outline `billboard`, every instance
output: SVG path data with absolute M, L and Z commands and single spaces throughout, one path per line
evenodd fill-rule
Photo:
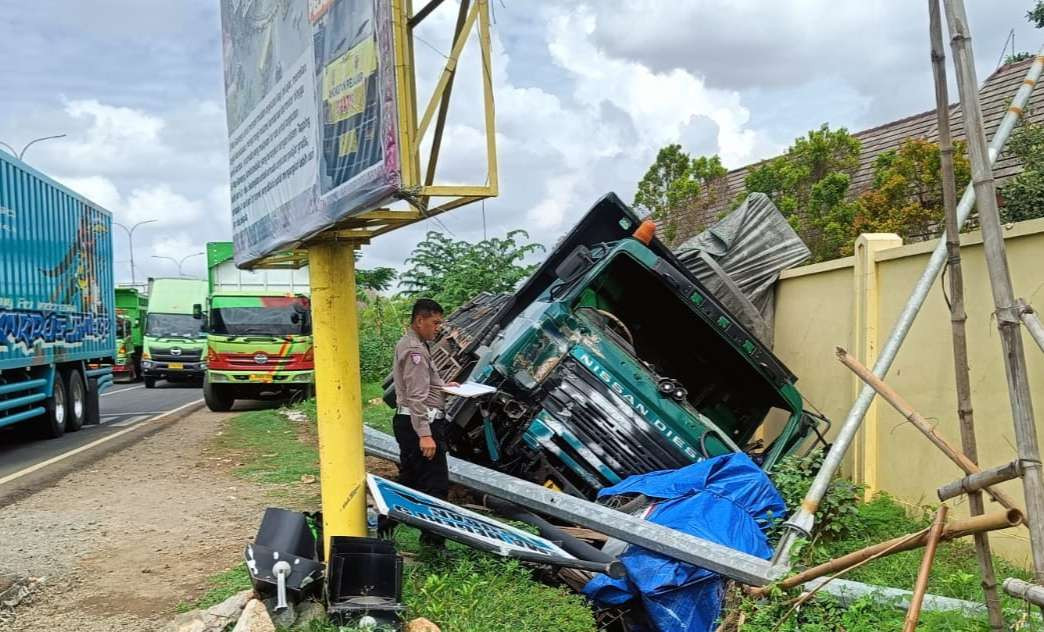
M 507 557 L 514 557 L 530 561 L 557 564 L 567 563 L 575 558 L 549 540 L 457 506 L 372 474 L 367 474 L 368 488 L 379 513 L 400 522 L 436 533 L 479 549 Z
M 378 0 L 221 0 L 222 36 L 229 145 L 232 222 L 236 264 L 244 265 L 289 247 L 336 224 L 340 220 L 384 204 L 399 190 L 401 181 L 391 6 Z

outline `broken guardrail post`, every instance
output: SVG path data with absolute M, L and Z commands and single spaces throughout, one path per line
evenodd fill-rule
M 1006 578 L 1002 585 L 1005 594 L 1021 599 L 1038 606 L 1044 607 L 1044 587 L 1014 578 Z
M 447 462 L 451 481 L 474 490 L 512 502 L 527 509 L 595 530 L 620 540 L 717 573 L 741 583 L 753 586 L 765 586 L 787 573 L 787 568 L 772 565 L 770 561 L 627 514 L 605 506 L 563 493 L 554 491 L 533 483 L 450 456 Z M 368 427 L 365 431 L 365 451 L 373 456 L 399 462 L 398 445 L 391 436 Z
M 1021 467 L 1018 459 L 1010 463 L 973 474 L 939 487 L 937 493 L 941 502 L 963 494 L 977 492 L 989 486 L 1017 478 L 1021 476 Z

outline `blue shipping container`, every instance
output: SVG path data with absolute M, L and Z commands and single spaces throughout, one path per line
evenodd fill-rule
M 112 379 L 98 366 L 111 363 L 115 352 L 115 308 L 111 214 L 19 160 L 0 152 L 0 426 L 36 416 L 31 412 L 48 412 L 56 380 L 63 385 L 64 392 L 74 404 L 87 387 L 93 396 Z

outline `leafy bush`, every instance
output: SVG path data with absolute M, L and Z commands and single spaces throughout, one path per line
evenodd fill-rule
M 410 300 L 401 298 L 387 298 L 376 295 L 368 299 L 365 307 L 360 311 L 359 326 L 360 370 L 363 382 L 382 382 L 391 370 L 395 345 L 402 336 L 409 316 Z
M 816 514 L 816 524 L 814 538 L 825 536 L 832 538 L 840 537 L 851 531 L 858 513 L 858 505 L 862 492 L 862 487 L 846 479 L 835 478 L 829 486 Z M 775 485 L 783 497 L 789 512 L 799 506 L 804 498 L 822 464 L 824 456 L 823 450 L 818 448 L 805 456 L 791 455 L 781 460 L 772 468 L 770 475 Z

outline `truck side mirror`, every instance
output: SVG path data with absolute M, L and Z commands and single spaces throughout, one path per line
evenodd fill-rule
M 201 320 L 203 319 L 203 312 L 201 304 L 193 304 L 193 310 L 192 314 L 194 319 Z
M 290 319 L 293 324 L 299 324 L 301 321 L 301 317 L 298 313 L 295 313 L 291 314 Z

